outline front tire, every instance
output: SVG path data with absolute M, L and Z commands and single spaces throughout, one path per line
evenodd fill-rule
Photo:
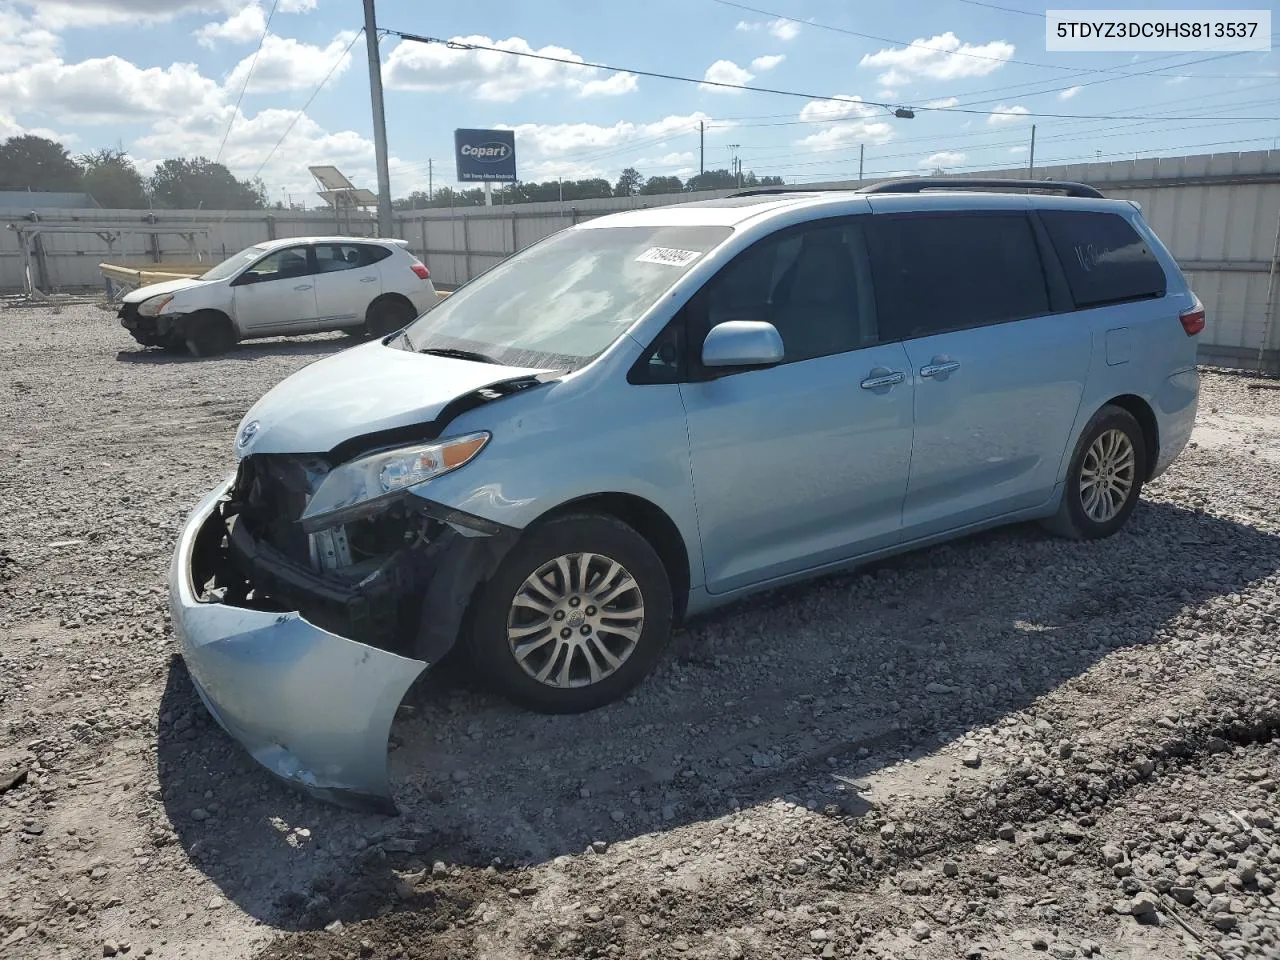
M 1044 523 L 1047 528 L 1058 535 L 1074 539 L 1099 539 L 1113 535 L 1123 526 L 1136 507 L 1147 470 L 1147 451 L 1141 427 L 1133 415 L 1121 407 L 1107 404 L 1097 413 L 1083 431 L 1070 463 L 1062 502 L 1056 514 Z
M 192 356 L 200 358 L 218 355 L 226 352 L 234 346 L 237 340 L 234 328 L 228 318 L 218 313 L 195 314 L 187 320 L 184 328 L 185 334 L 185 345 Z
M 406 301 L 395 298 L 383 298 L 372 303 L 368 309 L 365 329 L 370 337 L 383 337 L 405 327 L 415 319 L 416 310 Z
M 670 636 L 673 614 L 672 590 L 666 568 L 650 544 L 631 527 L 612 517 L 593 514 L 573 514 L 552 519 L 527 531 L 478 594 L 467 641 L 471 656 L 481 675 L 515 703 L 541 713 L 575 713 L 593 709 L 621 698 L 654 668 Z

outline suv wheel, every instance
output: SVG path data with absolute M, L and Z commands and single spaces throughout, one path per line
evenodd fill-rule
M 365 328 L 368 334 L 373 337 L 383 337 L 406 326 L 415 319 L 415 311 L 406 301 L 392 298 L 375 301 L 369 308 Z
M 471 625 L 469 648 L 478 669 L 515 703 L 543 713 L 571 713 L 589 710 L 619 699 L 653 668 L 670 636 L 673 612 L 671 585 L 664 566 L 650 544 L 632 528 L 613 517 L 578 513 L 556 518 L 531 529 L 506 556 L 493 577 L 480 590 Z
M 232 348 L 236 342 L 235 332 L 228 318 L 216 313 L 195 314 L 187 320 L 185 328 L 185 345 L 193 357 L 207 357 L 224 353 Z
M 1141 427 L 1131 413 L 1119 407 L 1108 404 L 1097 413 L 1083 432 L 1070 464 L 1062 503 L 1054 516 L 1045 523 L 1054 533 L 1075 539 L 1095 539 L 1110 536 L 1122 527 L 1136 506 L 1147 470 L 1147 453 Z

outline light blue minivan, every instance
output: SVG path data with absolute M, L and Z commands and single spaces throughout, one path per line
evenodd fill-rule
M 516 702 L 548 713 L 589 710 L 619 698 L 655 666 L 675 621 L 747 594 L 1009 522 L 1035 520 L 1070 538 L 1108 537 L 1127 522 L 1144 483 L 1163 472 L 1188 442 L 1197 405 L 1196 339 L 1205 310 L 1136 205 L 1069 182 L 918 180 L 853 191 L 766 191 L 605 216 L 549 236 L 474 280 L 397 333 L 315 362 L 276 386 L 246 414 L 236 438 L 237 471 L 199 505 L 182 534 L 171 571 L 172 608 L 191 675 L 215 718 L 276 774 L 332 798 L 390 810 L 384 747 L 396 706 L 416 678 L 457 644 L 483 678 Z

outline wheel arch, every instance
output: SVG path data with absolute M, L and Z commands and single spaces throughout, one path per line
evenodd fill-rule
M 1159 426 L 1153 409 L 1149 403 L 1141 397 L 1133 394 L 1121 394 L 1107 401 L 1102 406 L 1116 406 L 1129 412 L 1138 422 L 1142 431 L 1146 457 L 1146 476 L 1143 481 L 1150 479 L 1159 458 Z
M 225 310 L 215 307 L 204 307 L 182 315 L 180 319 L 180 328 L 185 332 L 186 325 L 200 322 L 203 319 L 221 320 L 227 323 L 237 338 L 242 334 L 233 316 Z
M 388 291 L 380 294 L 372 300 L 366 309 L 365 316 L 365 324 L 369 323 L 372 318 L 377 307 L 382 304 L 393 302 L 402 303 L 417 316 L 417 309 L 407 296 L 397 291 Z
M 578 497 L 555 506 L 536 518 L 526 529 L 554 518 L 568 514 L 590 512 L 608 515 L 627 524 L 649 543 L 658 555 L 670 579 L 675 610 L 675 618 L 678 622 L 686 613 L 691 581 L 690 556 L 687 544 L 677 525 L 665 511 L 651 501 L 634 494 L 614 492 L 604 492 Z

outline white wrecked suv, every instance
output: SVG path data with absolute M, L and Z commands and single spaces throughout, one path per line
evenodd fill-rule
M 341 330 L 378 336 L 400 328 L 433 305 L 437 297 L 426 266 L 409 252 L 405 240 L 343 237 L 283 238 L 245 248 L 199 277 L 178 279 L 142 287 L 125 295 L 118 314 L 121 323 L 139 344 L 187 351 L 198 357 L 223 353 L 240 340 Z
M 398 332 L 313 363 L 275 387 L 247 412 L 235 439 L 236 471 L 199 505 L 182 532 L 171 570 L 171 607 L 191 677 L 216 719 L 274 773 L 323 796 L 391 812 L 385 748 L 398 703 L 421 673 L 459 644 L 483 679 L 520 704 L 550 713 L 590 709 L 620 698 L 656 664 L 675 620 L 747 594 L 996 525 L 1033 519 L 1070 538 L 1115 535 L 1135 508 L 1143 484 L 1166 469 L 1188 441 L 1197 404 L 1196 344 L 1205 313 L 1169 254 L 1132 205 L 1078 184 L 1038 183 L 1030 196 L 1025 182 L 972 184 L 1021 193 L 954 192 L 964 181 L 885 183 L 865 192 L 773 192 L 636 211 L 596 219 L 544 239 L 484 274 Z

